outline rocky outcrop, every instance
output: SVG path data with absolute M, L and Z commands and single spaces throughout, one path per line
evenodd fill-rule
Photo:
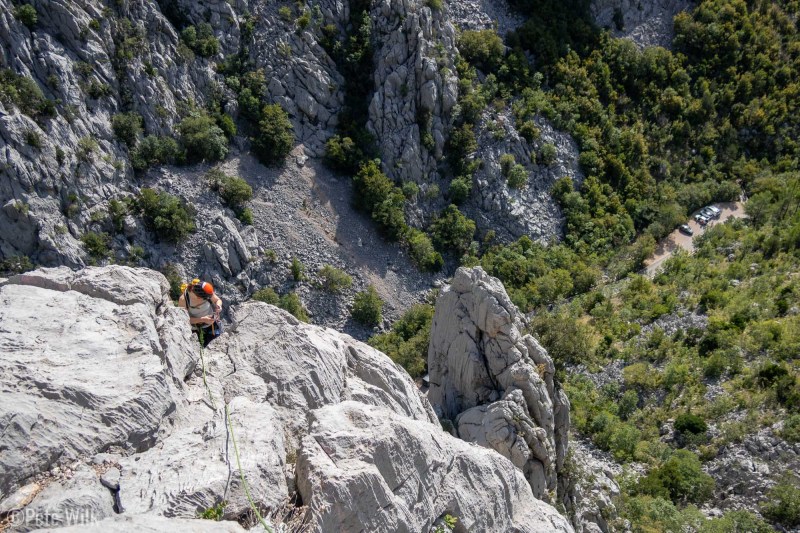
M 499 239 L 506 241 L 516 239 L 524 235 L 546 242 L 563 232 L 563 216 L 557 203 L 550 194 L 553 184 L 562 177 L 569 177 L 577 190 L 584 179 L 579 163 L 579 151 L 575 140 L 569 135 L 556 129 L 545 118 L 537 116 L 534 121 L 540 132 L 540 137 L 531 144 L 517 132 L 512 112 L 508 109 L 501 112 L 486 111 L 478 128 L 478 150 L 474 157 L 482 161 L 482 165 L 474 175 L 471 199 L 464 207 L 465 212 L 474 219 L 482 231 L 494 230 Z M 501 171 L 500 158 L 505 154 L 513 155 L 516 163 L 523 166 L 527 175 L 527 182 L 520 188 L 516 189 L 509 186 Z M 545 162 L 540 155 L 545 145 L 551 145 L 555 150 L 554 160 Z
M 14 3 L 4 0 L 0 3 L 0 67 L 8 68 L 32 81 L 54 105 L 54 114 L 32 118 L 6 102 L 0 102 L 0 163 L 0 205 L 23 205 L 24 217 L 5 209 L 0 210 L 0 258 L 26 254 L 42 264 L 83 265 L 83 254 L 78 240 L 94 209 L 127 188 L 132 176 L 125 146 L 115 139 L 111 125 L 112 115 L 124 111 L 135 111 L 142 115 L 147 133 L 171 135 L 180 116 L 179 103 L 206 104 L 213 85 L 212 61 L 202 58 L 190 58 L 179 52 L 180 40 L 177 31 L 153 0 L 113 3 L 110 7 L 100 0 L 32 2 L 38 13 L 38 23 L 30 30 L 14 14 Z M 231 10 L 227 3 L 193 2 L 198 12 L 221 3 Z
M 432 424 L 396 416 L 384 409 L 353 402 L 345 402 L 312 412 L 309 436 L 305 436 L 297 467 L 300 493 L 310 508 L 308 516 L 310 531 L 362 531 L 429 532 L 437 519 L 447 514 L 458 518 L 457 531 L 508 532 L 572 532 L 567 521 L 550 506 L 534 498 L 523 476 L 506 460 L 487 450 L 469 445 L 450 436 Z
M 322 156 L 326 140 L 333 134 L 338 121 L 338 115 L 344 100 L 344 79 L 337 69 L 335 63 L 318 41 L 321 26 L 331 24 L 344 30 L 349 12 L 347 2 L 324 0 L 314 4 L 313 8 L 299 5 L 292 8 L 295 13 L 288 20 L 279 14 L 282 4 L 267 2 L 252 3 L 253 19 L 256 23 L 253 46 L 249 50 L 251 60 L 264 72 L 270 100 L 278 103 L 290 114 L 297 139 L 311 155 Z M 297 21 L 302 15 L 298 10 L 308 13 L 310 24 L 302 28 Z
M 156 276 L 142 277 L 137 271 L 121 268 L 85 271 L 77 274 L 63 268 L 36 272 L 16 277 L 0 288 L 0 316 L 3 326 L 0 336 L 2 399 L 0 403 L 4 451 L 0 460 L 0 494 L 7 496 L 16 485 L 59 464 L 106 451 L 112 446 L 133 452 L 143 452 L 156 444 L 163 421 L 176 409 L 174 381 L 182 382 L 193 369 L 196 355 L 189 347 L 189 332 L 179 310 L 166 307 L 168 287 Z
M 250 398 L 255 401 L 266 401 L 274 408 L 286 431 L 290 449 L 296 449 L 298 440 L 307 431 L 306 413 L 326 405 L 349 400 L 386 407 L 398 415 L 434 423 L 436 418 L 428 402 L 423 400 L 409 376 L 384 355 L 373 348 L 335 331 L 304 324 L 285 312 L 263 303 L 247 302 L 233 310 L 233 331 L 213 343 L 208 353 L 209 369 L 213 374 L 221 376 L 225 394 Z
M 504 36 L 509 32 L 517 29 L 526 20 L 518 12 L 513 11 L 506 0 L 460 0 L 447 3 L 450 15 L 454 23 L 462 30 L 475 30 L 496 29 L 499 35 Z
M 800 472 L 800 443 L 788 442 L 779 436 L 784 422 L 779 422 L 770 427 L 764 428 L 753 434 L 746 436 L 740 443 L 730 443 L 719 450 L 718 456 L 707 464 L 707 473 L 714 478 L 716 485 L 712 503 L 713 507 L 724 511 L 743 508 L 758 512 L 758 502 L 766 501 L 769 490 L 779 481 L 786 472 Z M 730 415 L 730 420 L 745 421 L 745 412 L 737 412 Z
M 372 12 L 373 27 L 372 34 L 376 44 L 375 54 L 376 62 L 374 75 L 375 89 L 369 108 L 369 119 L 367 127 L 376 137 L 381 152 L 384 169 L 393 179 L 421 183 L 435 180 L 432 175 L 443 153 L 446 131 L 449 127 L 451 111 L 457 100 L 458 91 L 454 65 L 455 29 L 441 10 L 434 11 L 422 1 L 383 0 L 375 3 Z M 432 142 L 423 144 L 424 135 L 429 135 Z
M 551 358 L 532 336 L 523 334 L 523 317 L 510 300 L 499 280 L 488 275 L 479 267 L 468 269 L 463 267 L 458 269 L 450 285 L 441 292 L 436 304 L 428 356 L 430 383 L 428 397 L 439 417 L 454 421 L 457 434 L 462 438 L 494 449 L 511 460 L 525 474 L 537 498 L 553 498 L 557 487 L 557 473 L 562 467 L 567 448 L 567 433 L 569 425 L 569 402 L 554 378 L 555 369 Z
M 627 37 L 641 47 L 656 46 L 670 47 L 674 36 L 673 19 L 680 12 L 691 8 L 696 3 L 689 0 L 593 0 L 591 7 L 592 13 L 598 26 L 610 29 L 617 37 Z
M 72 271 L 64 267 L 39 270 L 0 282 L 0 505 L 0 516 L 12 531 L 29 531 L 39 527 L 91 526 L 87 531 L 159 530 L 204 531 L 210 523 L 186 521 L 220 505 L 223 518 L 253 526 L 250 499 L 277 525 L 297 489 L 306 507 L 295 512 L 315 531 L 361 531 L 369 522 L 371 531 L 428 531 L 448 512 L 468 527 L 488 531 L 572 531 L 552 507 L 538 500 L 513 464 L 489 450 L 470 446 L 442 431 L 432 409 L 407 374 L 383 354 L 338 332 L 303 324 L 284 311 L 255 301 L 233 309 L 233 326 L 202 353 L 189 329 L 184 310 L 173 307 L 166 278 L 150 270 L 116 266 Z M 213 530 L 239 531 L 238 525 L 228 523 Z
M 617 512 L 612 499 L 620 495 L 620 487 L 614 479 L 622 474 L 622 468 L 612 459 L 610 455 L 599 450 L 589 441 L 571 440 L 568 459 L 571 463 L 568 476 L 562 477 L 560 491 L 564 505 L 571 519 L 577 533 L 607 533 L 613 530 L 609 523 L 615 518 Z

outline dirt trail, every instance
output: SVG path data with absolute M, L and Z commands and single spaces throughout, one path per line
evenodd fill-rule
M 710 227 L 716 224 L 722 223 L 731 218 L 745 218 L 744 202 L 739 202 L 730 202 L 711 204 L 722 210 L 720 218 L 711 220 L 707 226 L 702 226 L 694 220 L 694 215 L 699 211 L 692 213 L 688 225 L 693 230 L 694 236 L 685 235 L 677 229 L 660 242 L 653 256 L 645 262 L 645 272 L 648 277 L 653 277 L 662 265 L 668 259 L 680 248 L 692 253 L 695 248 L 693 238 L 702 234 Z

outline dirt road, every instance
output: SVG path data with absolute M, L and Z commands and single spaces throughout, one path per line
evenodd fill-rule
M 668 236 L 660 242 L 653 256 L 645 262 L 645 269 L 647 277 L 653 277 L 666 260 L 672 256 L 677 249 L 681 248 L 686 250 L 691 254 L 694 250 L 693 238 L 704 233 L 708 227 L 721 223 L 731 218 L 742 218 L 746 216 L 743 202 L 712 203 L 722 211 L 719 219 L 713 219 L 706 227 L 702 226 L 694 220 L 694 212 L 687 223 L 694 232 L 693 236 L 685 235 L 676 229 Z

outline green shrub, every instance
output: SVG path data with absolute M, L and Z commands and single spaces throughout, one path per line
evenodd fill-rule
M 620 399 L 618 405 L 618 416 L 623 420 L 627 420 L 630 415 L 634 413 L 638 406 L 639 396 L 637 392 L 633 390 L 627 390 Z
M 310 12 L 306 11 L 297 19 L 297 25 L 299 29 L 306 29 L 309 25 L 311 21 L 311 17 Z
M 761 512 L 766 518 L 787 528 L 793 528 L 800 525 L 800 488 L 791 474 L 787 474 L 784 478 L 767 493 L 767 499 L 761 506 Z
M 353 177 L 354 193 L 354 203 L 357 208 L 371 214 L 379 204 L 383 202 L 391 193 L 394 187 L 391 181 L 380 169 L 380 164 L 379 160 L 371 160 L 362 164 L 357 174 Z
M 370 345 L 386 354 L 396 363 L 403 367 L 414 378 L 422 377 L 425 373 L 427 361 L 427 356 L 431 325 L 434 309 L 432 305 L 416 304 L 409 309 L 398 321 L 393 324 L 390 332 L 374 336 L 368 341 Z
M 474 161 L 470 159 L 471 155 L 477 150 L 478 146 L 474 131 L 472 125 L 468 123 L 464 123 L 459 128 L 454 128 L 448 140 L 447 146 L 448 161 L 453 170 L 456 175 L 472 175 L 477 166 Z
M 231 116 L 225 113 L 219 113 L 215 114 L 214 118 L 216 123 L 220 128 L 229 140 L 236 136 L 237 130 L 236 124 Z
M 493 29 L 488 29 L 479 31 L 467 30 L 462 32 L 458 41 L 458 49 L 460 53 L 465 59 L 478 68 L 487 73 L 497 71 L 502 64 L 505 52 L 505 47 L 502 40 Z
M 213 118 L 203 111 L 194 111 L 180 122 L 178 126 L 181 143 L 186 151 L 187 161 L 191 163 L 203 161 L 218 161 L 224 159 L 228 152 L 228 140 L 221 128 L 217 125 Z
M 27 129 L 24 134 L 26 144 L 38 150 L 42 149 L 42 141 L 41 137 L 37 131 L 33 129 Z
M 14 11 L 14 16 L 23 24 L 31 30 L 35 27 L 38 21 L 38 15 L 35 7 L 29 4 L 20 4 Z
M 277 104 L 263 106 L 258 126 L 257 136 L 252 139 L 253 151 L 264 165 L 277 165 L 281 163 L 291 150 L 295 141 L 293 127 L 286 112 Z
M 431 272 L 438 272 L 443 267 L 444 263 L 443 259 L 440 253 L 436 251 L 429 237 L 423 232 L 412 227 L 407 233 L 406 238 L 406 243 L 409 249 L 409 254 L 412 260 L 421 270 Z
M 354 141 L 349 137 L 344 137 L 335 135 L 326 142 L 326 148 L 324 161 L 328 167 L 339 172 L 353 174 L 358 171 L 360 163 L 364 157 L 363 154 Z
M 352 286 L 352 278 L 345 272 L 330 265 L 324 265 L 318 272 L 321 282 L 321 287 L 326 291 L 332 293 L 339 293 Z
M 254 300 L 266 303 L 277 306 L 280 299 L 277 293 L 271 288 L 265 287 L 253 293 L 252 298 Z
M 110 96 L 112 92 L 111 87 L 107 84 L 101 82 L 97 80 L 93 79 L 86 88 L 86 92 L 91 98 L 96 100 L 102 98 Z
M 519 134 L 530 143 L 540 138 L 541 132 L 534 122 L 531 120 L 527 120 L 520 125 L 518 129 Z
M 28 256 L 15 256 L 0 260 L 0 275 L 5 277 L 23 273 L 33 270 L 35 267 Z
M 158 239 L 174 243 L 178 243 L 195 230 L 194 215 L 194 208 L 186 205 L 177 197 L 165 192 L 160 192 L 144 187 L 136 201 L 136 206 L 142 215 L 147 227 L 156 234 Z
M 97 152 L 99 148 L 98 142 L 91 136 L 86 136 L 79 139 L 76 154 L 79 161 L 90 162 L 93 160 L 95 152 Z
M 441 10 L 443 6 L 443 0 L 426 0 L 426 4 L 431 10 L 436 11 L 441 11 Z
M 309 318 L 307 310 L 304 307 L 298 295 L 292 291 L 280 297 L 278 305 L 280 308 L 285 310 L 302 322 L 309 322 Z
M 127 203 L 113 199 L 109 201 L 108 212 L 109 216 L 116 232 L 120 232 L 123 230 L 124 220 L 125 217 L 128 213 L 128 207 Z
M 550 143 L 547 143 L 542 146 L 540 154 L 540 161 L 545 165 L 549 166 L 553 164 L 556 160 L 557 156 L 557 151 L 556 146 Z
M 254 221 L 253 211 L 249 208 L 245 207 L 235 214 L 242 224 L 247 225 L 253 225 Z
M 292 20 L 293 16 L 291 8 L 288 6 L 282 6 L 278 9 L 278 13 L 281 18 L 285 21 L 289 22 Z
M 431 225 L 430 231 L 434 244 L 441 249 L 450 249 L 462 253 L 468 249 L 474 235 L 476 227 L 474 222 L 462 214 L 456 206 L 452 204 L 445 208 Z
M 0 69 L 0 99 L 6 106 L 15 105 L 23 113 L 34 118 L 49 117 L 55 116 L 56 112 L 55 103 L 45 97 L 38 85 L 32 78 L 19 75 L 9 69 Z
M 790 412 L 795 412 L 800 411 L 800 383 L 797 378 L 791 375 L 787 375 L 778 379 L 774 387 L 776 394 L 776 400 Z
M 131 153 L 131 162 L 134 169 L 138 171 L 142 171 L 154 166 L 174 163 L 179 154 L 179 150 L 177 142 L 170 137 L 162 136 L 149 135 L 142 140 Z
M 468 198 L 472 188 L 472 179 L 465 176 L 455 178 L 451 182 L 448 191 L 449 198 L 453 204 L 460 205 Z
M 520 189 L 526 185 L 528 180 L 528 173 L 524 166 L 520 164 L 515 164 L 508 173 L 508 178 L 507 182 L 509 187 L 516 189 Z
M 779 380 L 781 378 L 788 375 L 788 370 L 782 365 L 770 362 L 765 364 L 758 370 L 756 378 L 758 385 L 764 388 L 769 387 Z
M 761 519 L 746 510 L 727 511 L 722 517 L 713 518 L 702 522 L 698 533 L 773 533 L 774 529 Z
M 781 437 L 785 439 L 786 441 L 794 443 L 800 442 L 800 414 L 796 414 L 786 418 L 784 421 L 783 428 L 781 432 Z
M 681 433 L 701 434 L 707 432 L 707 423 L 700 417 L 690 413 L 683 413 L 678 415 L 675 421 L 674 426 L 675 430 Z
M 210 57 L 216 55 L 219 50 L 219 41 L 214 35 L 212 26 L 208 23 L 202 23 L 196 26 L 190 26 L 184 29 L 181 33 L 181 38 L 184 44 L 194 52 L 202 57 Z
M 376 289 L 370 285 L 366 290 L 358 293 L 355 297 L 351 313 L 352 317 L 357 321 L 368 326 L 373 326 L 379 324 L 382 319 L 382 311 L 384 303 L 378 294 Z
M 293 256 L 291 266 L 291 271 L 293 279 L 296 283 L 306 278 L 304 277 L 305 267 L 301 261 Z
M 715 484 L 714 480 L 702 470 L 699 458 L 692 452 L 680 449 L 676 451 L 659 467 L 653 469 L 639 481 L 638 488 L 640 493 L 649 494 L 655 497 L 663 497 L 671 499 L 675 504 L 684 504 L 691 503 L 700 504 L 706 501 L 712 494 Z
M 223 501 L 216 505 L 208 508 L 198 513 L 198 518 L 205 520 L 220 521 L 223 519 L 226 505 L 226 502 Z
M 135 112 L 115 114 L 112 120 L 112 127 L 116 137 L 130 148 L 135 146 L 138 136 L 142 131 L 142 116 Z
M 109 246 L 111 239 L 107 233 L 88 232 L 81 236 L 81 241 L 85 250 L 93 262 L 102 260 L 110 256 L 111 252 Z
M 405 181 L 402 185 L 401 189 L 404 197 L 408 200 L 415 200 L 420 192 L 420 188 L 418 184 L 412 181 Z
M 500 156 L 499 162 L 502 175 L 507 178 L 513 167 L 515 163 L 515 158 L 513 154 L 506 153 Z
M 208 176 L 212 183 L 212 187 L 217 190 L 223 202 L 229 207 L 238 213 L 244 210 L 245 204 L 252 199 L 253 195 L 252 187 L 243 179 L 239 177 L 226 175 L 219 170 L 209 171 Z

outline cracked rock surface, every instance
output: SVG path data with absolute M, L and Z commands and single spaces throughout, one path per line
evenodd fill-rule
M 591 5 L 592 13 L 598 25 L 612 30 L 615 36 L 629 38 L 640 47 L 653 46 L 671 47 L 674 35 L 673 20 L 678 13 L 692 8 L 696 3 L 690 0 L 594 0 Z
M 569 403 L 564 393 L 554 380 L 555 368 L 547 353 L 531 335 L 523 334 L 523 316 L 510 300 L 502 284 L 479 267 L 463 268 L 458 269 L 450 285 L 443 289 L 437 301 L 432 327 L 428 358 L 430 385 L 428 396 L 438 416 L 455 421 L 458 437 L 492 448 L 511 460 L 526 476 L 537 498 L 551 498 L 557 487 L 557 473 L 562 467 L 567 448 L 567 432 L 569 425 Z
M 168 283 L 162 275 L 146 269 L 114 266 L 71 271 L 65 267 L 38 270 L 0 281 L 0 475 L 0 516 L 12 531 L 30 531 L 41 527 L 82 526 L 81 531 L 241 531 L 239 524 L 189 520 L 225 501 L 222 518 L 254 527 L 245 487 L 268 521 L 299 531 L 362 531 L 367 523 L 372 531 L 430 531 L 447 511 L 483 531 L 572 531 L 567 523 L 552 507 L 537 499 L 520 471 L 494 451 L 469 445 L 443 432 L 433 410 L 406 373 L 383 354 L 339 332 L 301 323 L 284 311 L 264 303 L 249 302 L 232 309 L 233 326 L 202 353 L 189 327 L 185 310 L 175 308 L 168 295 Z
M 298 462 L 299 489 L 304 501 L 309 503 L 310 531 L 383 531 L 406 532 L 429 531 L 436 519 L 447 514 L 458 517 L 460 530 L 490 532 L 572 532 L 570 524 L 550 506 L 535 498 L 521 473 L 508 461 L 490 451 L 453 438 L 432 424 L 395 415 L 383 408 L 352 402 L 344 402 L 311 412 L 310 433 L 304 439 Z

